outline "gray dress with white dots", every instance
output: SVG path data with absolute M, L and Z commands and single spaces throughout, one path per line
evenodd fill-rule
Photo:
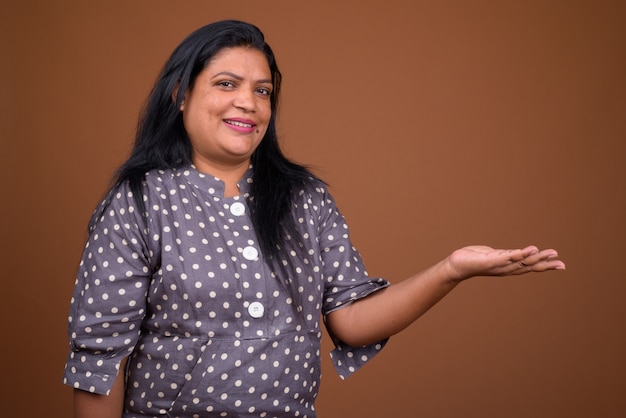
M 350 242 L 346 223 L 323 184 L 318 182 L 300 192 L 294 206 L 297 223 L 309 253 L 303 258 L 294 254 L 286 261 L 295 267 L 298 297 L 293 301 L 264 261 L 249 216 L 246 202 L 254 171 L 250 169 L 238 185 L 242 195 L 224 199 L 224 183 L 191 167 L 148 172 L 144 188 L 148 225 L 141 218 L 126 184 L 120 188 L 90 234 L 79 269 L 69 315 L 70 350 L 64 374 L 64 383 L 80 389 L 104 395 L 110 391 L 122 358 L 130 354 L 126 375 L 125 417 L 315 417 L 314 401 L 318 392 L 320 373 L 321 316 L 388 285 L 384 279 L 369 279 L 359 255 Z M 350 347 L 335 339 L 331 358 L 340 377 L 346 378 L 376 354 L 387 341 L 363 347 Z

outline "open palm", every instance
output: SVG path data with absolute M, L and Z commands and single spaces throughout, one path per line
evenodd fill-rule
M 520 249 L 496 249 L 481 245 L 462 247 L 451 254 L 448 261 L 454 277 L 458 280 L 463 280 L 475 276 L 499 276 L 516 275 L 534 272 L 565 269 L 565 264 L 558 257 L 557 251 L 552 249 L 539 250 L 536 246 L 530 246 Z

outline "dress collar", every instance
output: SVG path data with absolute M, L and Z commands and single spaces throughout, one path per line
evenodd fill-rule
M 216 198 L 224 198 L 225 183 L 221 179 L 210 174 L 200 172 L 193 164 L 192 164 L 175 169 L 174 170 L 175 176 L 182 176 L 193 186 L 197 189 L 202 191 Z M 252 165 L 250 165 L 245 173 L 237 183 L 240 195 L 234 197 L 236 200 L 242 197 L 247 198 L 249 195 L 250 186 L 253 180 L 253 174 Z

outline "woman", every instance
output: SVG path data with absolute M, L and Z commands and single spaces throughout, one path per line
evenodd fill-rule
M 345 222 L 321 180 L 284 157 L 277 143 L 275 124 L 281 77 L 272 51 L 257 28 L 240 21 L 222 21 L 202 27 L 184 40 L 173 53 L 159 77 L 144 110 L 131 155 L 118 172 L 115 182 L 90 222 L 90 233 L 78 274 L 69 317 L 70 352 L 63 381 L 75 388 L 75 417 L 204 416 L 314 417 L 320 374 L 321 316 L 336 346 L 331 355 L 337 371 L 343 378 L 354 372 L 381 349 L 389 337 L 405 328 L 465 279 L 479 275 L 507 275 L 566 268 L 553 249 L 540 251 L 534 246 L 513 250 L 495 250 L 481 245 L 459 249 L 433 267 L 393 286 L 383 279 L 369 279 L 357 251 L 352 247 Z

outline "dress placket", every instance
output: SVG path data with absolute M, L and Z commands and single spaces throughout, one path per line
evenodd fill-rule
M 242 299 L 241 319 L 243 326 L 243 339 L 248 340 L 268 337 L 271 310 L 268 305 L 269 298 L 266 282 L 266 271 L 259 246 L 251 224 L 248 206 L 238 198 L 227 199 L 224 206 L 231 216 L 229 220 L 231 227 L 232 237 L 237 253 L 234 257 L 239 276 Z

